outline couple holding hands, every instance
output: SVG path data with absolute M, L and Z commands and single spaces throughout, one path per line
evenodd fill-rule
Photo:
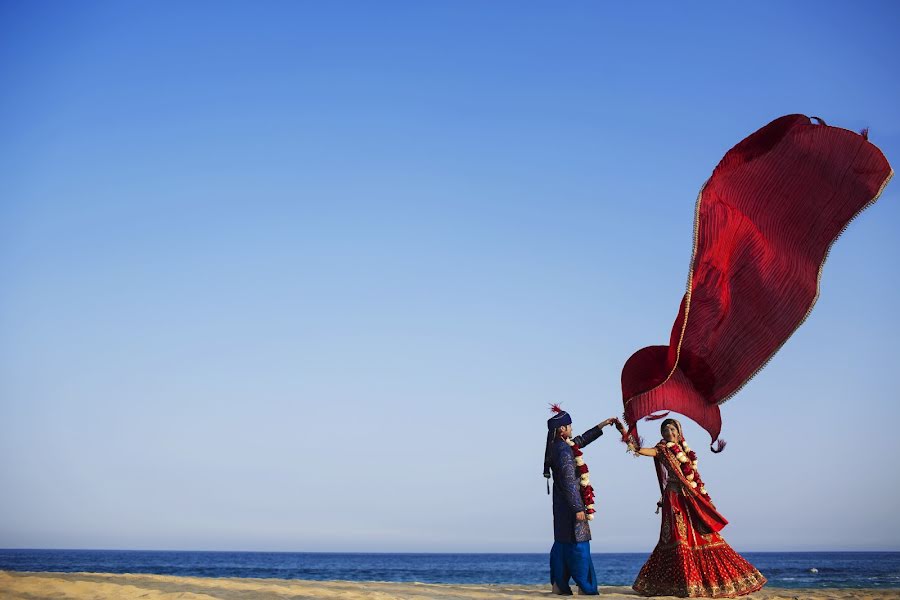
M 661 422 L 661 439 L 655 446 L 643 448 L 627 435 L 621 422 L 615 418 L 608 419 L 578 436 L 572 436 L 572 417 L 556 405 L 552 405 L 554 416 L 548 420 L 548 431 L 544 462 L 544 477 L 553 480 L 554 543 L 550 555 L 550 575 L 553 592 L 562 595 L 572 595 L 569 581 L 573 578 L 581 594 L 598 594 L 596 575 L 590 553 L 590 522 L 595 517 L 594 494 L 582 449 L 602 435 L 604 426 L 615 425 L 633 454 L 653 458 L 662 496 L 658 506 L 663 511 L 659 541 L 631 587 L 644 596 L 714 597 L 736 597 L 759 590 L 766 582 L 765 577 L 726 543 L 719 532 L 728 522 L 715 508 L 697 469 L 697 456 L 687 445 L 678 420 L 667 418 Z

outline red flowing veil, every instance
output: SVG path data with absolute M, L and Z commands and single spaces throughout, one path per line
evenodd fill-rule
M 857 214 L 876 201 L 894 173 L 884 155 L 862 134 L 812 121 L 807 116 L 796 114 L 780 117 L 744 139 L 725 154 L 699 193 L 696 204 L 693 249 L 686 290 L 667 346 L 649 346 L 638 351 L 625 362 L 622 374 L 624 418 L 636 438 L 636 421 L 659 410 L 673 410 L 694 420 L 716 440 L 721 432 L 720 405 L 732 397 L 765 365 L 809 315 L 817 299 L 823 265 L 832 244 Z

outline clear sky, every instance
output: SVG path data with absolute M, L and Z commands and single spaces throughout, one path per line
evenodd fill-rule
M 619 376 L 626 357 L 642 346 L 666 342 L 687 278 L 695 195 L 726 150 L 777 116 L 801 111 L 849 129 L 871 128 L 870 138 L 896 166 L 900 160 L 900 6 L 892 2 L 613 3 L 609 2 L 57 2 L 4 0 L 0 10 L 0 547 L 338 551 L 547 551 L 552 541 L 551 510 L 541 470 L 549 402 L 563 402 L 579 432 L 621 411 Z M 723 534 L 739 550 L 900 549 L 900 454 L 897 341 L 900 336 L 900 183 L 895 181 L 837 242 L 824 270 L 821 297 L 811 317 L 762 373 L 722 409 L 727 451 L 714 457 L 699 426 L 684 423 L 714 501 L 731 523 Z M 651 460 L 630 458 L 611 434 L 585 452 L 599 496 L 593 551 L 650 551 L 658 538 L 657 485 Z

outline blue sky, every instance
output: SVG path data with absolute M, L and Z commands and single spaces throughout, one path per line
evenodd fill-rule
M 583 1 L 552 7 L 536 3 L 0 2 L 0 413 L 0 547 L 367 551 L 545 551 L 552 541 L 550 502 L 540 475 L 548 402 L 562 402 L 580 431 L 621 411 L 619 373 L 632 351 L 667 340 L 687 276 L 695 195 L 725 150 L 780 114 L 802 112 L 850 129 L 871 128 L 870 138 L 893 161 L 900 153 L 899 9 L 892 2 L 615 5 Z M 824 271 L 822 295 L 811 317 L 760 375 L 723 408 L 725 454 L 701 453 L 700 467 L 713 499 L 731 523 L 723 534 L 739 550 L 900 549 L 896 357 L 900 207 L 895 184 L 837 241 Z M 599 500 L 593 551 L 650 551 L 659 535 L 653 463 L 632 458 L 608 435 L 586 452 Z M 707 434 L 686 422 L 687 440 L 704 449 Z

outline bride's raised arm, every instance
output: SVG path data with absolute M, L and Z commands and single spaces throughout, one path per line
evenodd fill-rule
M 657 451 L 655 447 L 645 448 L 638 447 L 629 440 L 629 450 L 635 453 L 644 456 L 653 457 L 657 457 Z M 624 436 L 626 432 L 622 423 L 617 418 L 614 422 L 616 427 L 620 433 Z

